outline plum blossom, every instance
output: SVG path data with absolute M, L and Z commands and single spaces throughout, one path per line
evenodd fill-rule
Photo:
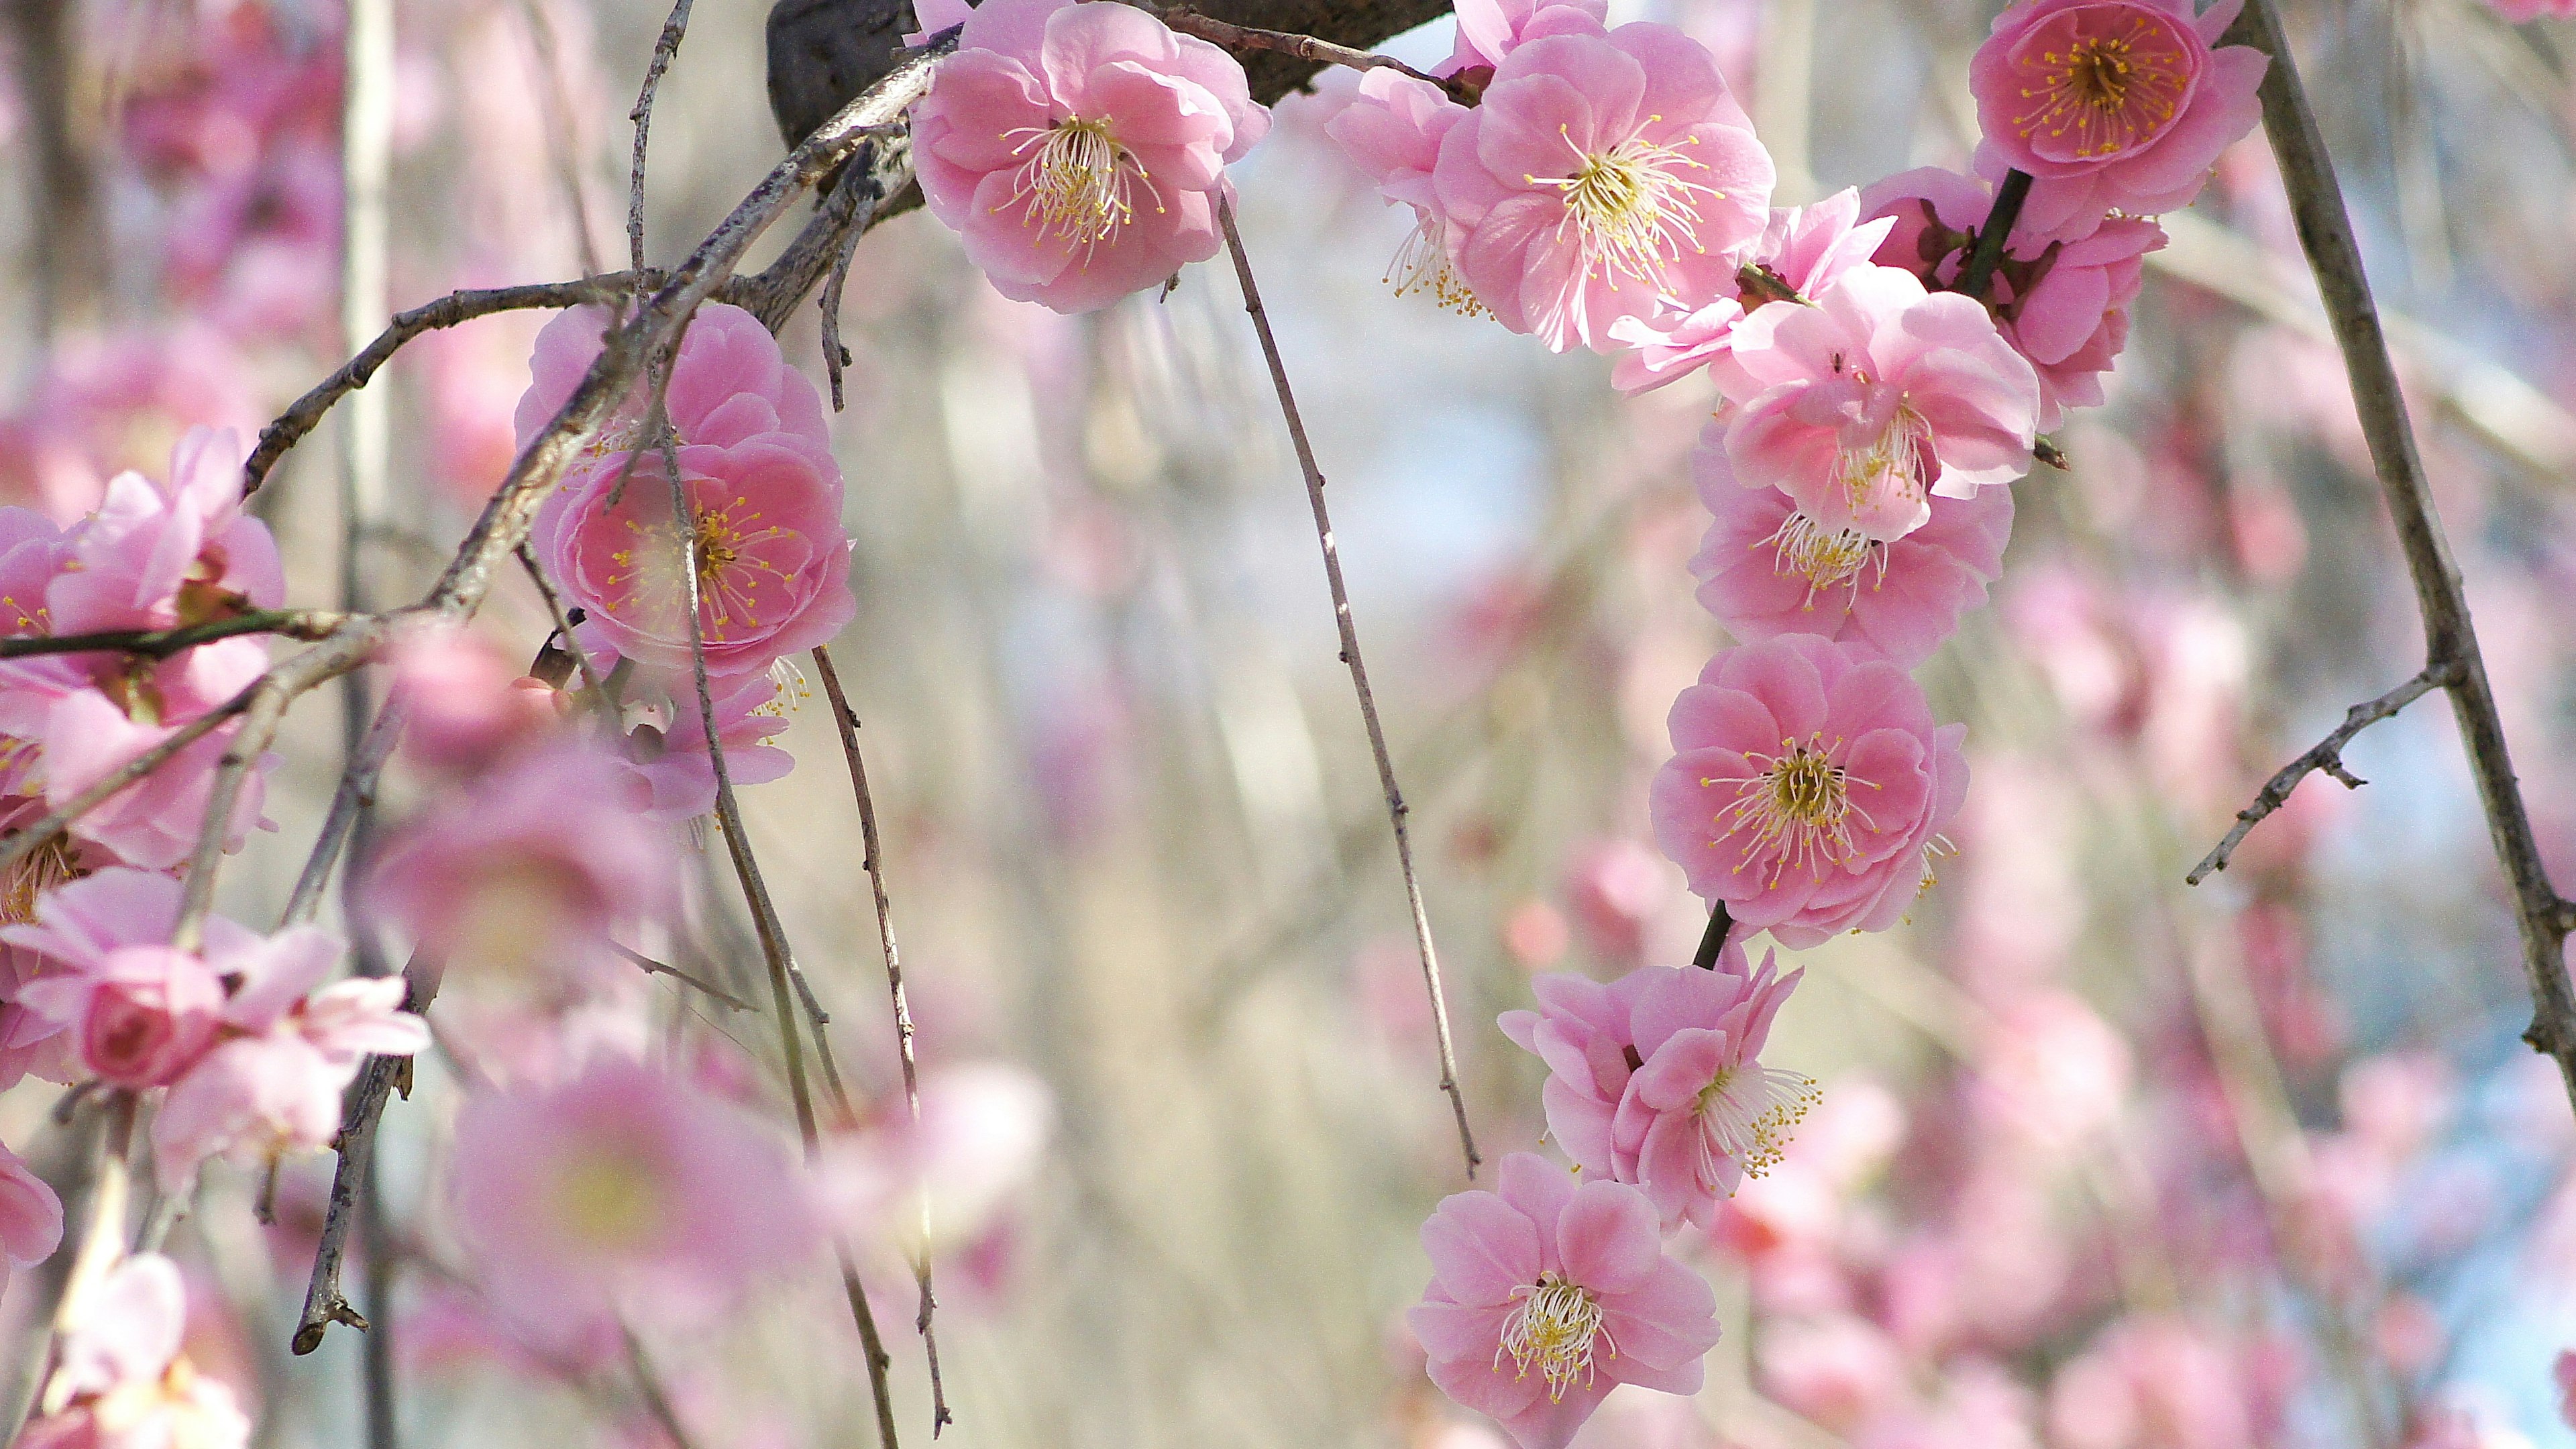
M 2029 468 L 2039 395 L 2030 366 L 2001 338 L 1981 305 L 1956 293 L 1930 293 L 1910 273 L 1875 265 L 1849 269 L 1805 307 L 1768 305 L 1739 322 L 1715 375 L 1732 404 L 1724 445 L 1729 464 L 1745 487 L 1779 487 L 1819 532 L 1891 543 L 1927 521 L 1931 496 L 1970 497 L 1981 487 L 2009 483 Z
M 1223 168 L 1242 157 L 1268 131 L 1268 111 L 1251 100 L 1242 67 L 1227 53 L 1128 5 L 1061 0 L 988 0 L 965 16 L 957 51 L 940 63 L 928 94 L 913 111 L 915 162 L 930 211 L 960 235 L 968 255 L 1004 296 L 1068 312 L 1091 311 L 1165 280 L 1183 265 L 1213 256 L 1219 244 L 1215 207 L 1228 192 Z
M 1490 71 L 1524 43 L 1553 32 L 1578 16 L 1596 26 L 1607 24 L 1607 0 L 1469 0 L 1455 7 L 1457 33 L 1451 56 L 1431 73 L 1444 78 L 1469 74 L 1481 67 Z
M 1726 347 L 1748 300 L 1755 309 L 1775 302 L 1804 300 L 1827 287 L 1846 270 L 1868 264 L 1892 224 L 1875 219 L 1856 225 L 1860 207 L 1859 194 L 1848 188 L 1807 207 L 1773 208 L 1762 236 L 1752 246 L 1737 280 L 1748 288 L 1743 297 L 1721 297 L 1696 310 L 1671 306 L 1652 318 L 1625 318 L 1613 325 L 1612 336 L 1632 348 L 1614 364 L 1613 385 L 1632 395 L 1664 385 L 1709 362 Z M 1759 291 L 1744 278 L 1758 273 Z
M 1584 1183 L 1535 1154 L 1515 1153 L 1500 1163 L 1497 1191 L 1469 1191 L 1446 1197 L 1421 1231 L 1434 1274 L 1421 1303 L 1407 1312 L 1407 1321 L 1428 1355 L 1429 1376 L 1452 1400 L 1493 1417 L 1523 1449 L 1561 1449 L 1615 1386 L 1625 1382 L 1675 1394 L 1696 1394 L 1704 1381 L 1702 1358 L 1719 1340 L 1714 1294 L 1703 1279 L 1666 1253 L 1653 1207 L 1635 1187 L 1604 1181 Z
M 1684 870 L 1695 893 L 1728 907 L 1741 927 L 1771 932 L 1793 950 L 1819 944 L 1835 932 L 1892 927 L 1930 880 L 1932 855 L 1944 848 L 1937 836 L 1963 804 L 1967 782 L 1963 725 L 1935 727 L 1922 691 L 1901 669 L 1858 650 L 1810 635 L 1786 635 L 1720 652 L 1672 707 L 1668 725 L 1676 754 L 1653 780 L 1649 798 L 1658 843 Z
M 644 819 L 659 822 L 691 819 L 715 809 L 718 787 L 707 747 L 704 716 L 692 688 L 677 688 L 670 703 L 664 726 L 640 725 L 629 737 L 630 758 L 620 762 L 631 780 L 642 788 Z M 788 727 L 783 692 L 778 682 L 767 674 L 713 682 L 710 693 L 729 778 L 735 786 L 763 783 L 784 777 L 793 768 L 793 756 L 764 740 Z
M 407 634 L 397 641 L 392 656 L 396 687 L 405 702 L 402 748 L 409 758 L 444 772 L 469 773 L 488 766 L 510 751 L 541 736 L 557 719 L 554 690 L 523 672 L 491 642 L 455 629 L 424 629 Z
M 2145 255 L 2166 245 L 2165 231 L 2152 220 L 2116 216 L 2101 220 L 2078 239 L 2037 236 L 2017 221 L 1985 298 L 2002 336 L 2032 364 L 2040 385 L 2039 428 L 2058 427 L 2068 406 L 2099 406 L 2103 400 L 2102 379 L 2115 363 L 2128 337 L 2130 309 L 2143 285 Z M 1954 282 L 1992 205 L 1992 191 L 1983 182 L 1936 168 L 1924 168 L 1887 178 L 1864 192 L 1863 204 L 1895 227 L 1875 254 L 1877 262 L 1911 271 L 1932 287 Z
M 837 470 L 821 468 L 803 451 L 760 437 L 728 447 L 695 443 L 675 450 L 694 528 L 695 586 L 707 668 L 717 676 L 737 676 L 765 670 L 781 657 L 828 642 L 857 612 L 849 581 L 852 546 L 840 523 L 842 492 Z M 650 452 L 639 459 L 621 491 L 613 474 L 600 470 L 550 496 L 540 511 L 531 538 L 568 600 L 589 615 L 576 631 L 596 659 L 631 658 L 648 668 L 675 676 L 692 671 L 695 648 L 687 614 L 690 583 L 664 459 Z
M 1462 274 L 1494 318 L 1513 331 L 1534 334 L 1555 352 L 1579 345 L 1609 352 L 1621 319 L 1698 310 L 1733 292 L 1737 263 L 1764 223 L 1775 169 L 1705 49 L 1671 26 L 1637 22 L 1606 33 L 1592 20 L 1549 9 L 1542 19 L 1566 15 L 1566 24 L 1505 56 L 1479 105 L 1442 138 L 1434 180 Z
M 53 1188 L 36 1175 L 21 1157 L 0 1144 L 0 1290 L 5 1288 L 10 1271 L 36 1265 L 51 1257 L 60 1244 L 63 1233 L 63 1209 Z
M 18 999 L 74 1035 L 82 1064 L 102 1081 L 131 1091 L 169 1085 L 213 1045 L 226 994 L 216 972 L 201 957 L 154 944 L 120 947 L 81 971 L 54 975 L 25 985 Z
M 1760 1176 L 1781 1161 L 1790 1132 L 1819 1097 L 1812 1078 L 1757 1061 L 1773 1018 L 1803 973 L 1778 976 L 1774 957 L 1751 970 L 1741 950 L 1710 968 L 1647 967 L 1631 1011 L 1634 1050 L 1642 1060 L 1626 1086 L 1613 1123 L 1612 1144 L 1620 1180 L 1637 1183 L 1670 1229 L 1687 1222 L 1705 1229 L 1714 1225 L 1717 1206 L 1746 1176 Z
M 166 948 L 177 921 L 183 888 L 174 878 L 153 871 L 117 866 L 64 883 L 35 898 L 25 923 L 0 928 L 0 938 L 20 974 L 11 999 L 20 1013 L 10 1024 L 10 1051 L 58 1050 L 50 1066 L 69 1072 L 113 1072 L 118 1086 L 164 1085 L 210 1046 L 222 989 L 211 1004 L 203 998 L 205 963 L 192 957 L 170 962 Z M 216 915 L 205 922 L 208 952 L 221 954 L 247 945 L 257 938 L 231 921 Z
M 1532 987 L 1539 1009 L 1504 1011 L 1496 1023 L 1507 1038 L 1545 1062 L 1550 1072 L 1541 1094 L 1550 1138 L 1585 1172 L 1600 1179 L 1615 1176 L 1612 1123 L 1636 1065 L 1629 1057 L 1635 1048 L 1632 1014 L 1638 995 L 1654 980 L 1643 967 L 1605 985 L 1572 973 L 1552 973 L 1534 978 Z M 1740 957 L 1741 947 L 1730 944 L 1727 950 Z
M 1821 529 L 1778 490 L 1740 487 L 1723 447 L 1725 424 L 1712 421 L 1690 458 L 1693 481 L 1714 519 L 1690 567 L 1700 581 L 1697 598 L 1738 639 L 1751 642 L 1791 633 L 1815 634 L 1876 654 L 1905 669 L 1920 665 L 1949 637 L 1964 614 L 1984 603 L 1989 585 L 1999 576 L 2015 510 L 2010 489 L 1982 489 L 1970 498 L 1933 497 L 1924 525 L 1889 543 L 1856 531 Z
M 1383 66 L 1364 72 L 1351 99 L 1324 126 L 1326 133 L 1376 186 L 1386 202 L 1412 207 L 1417 225 L 1400 246 L 1385 276 L 1399 297 L 1425 290 L 1442 308 L 1468 316 L 1484 315 L 1485 308 L 1457 270 L 1454 252 L 1458 240 L 1438 199 L 1433 177 L 1441 143 L 1449 130 L 1471 114 L 1439 88 Z
M 178 1267 L 159 1253 L 141 1253 L 123 1260 L 68 1305 L 57 1367 L 44 1392 L 41 1416 L 26 1424 L 18 1449 L 239 1449 L 248 1442 L 252 1427 L 230 1386 L 198 1372 L 181 1350 L 186 1318 L 186 1295 Z
M 926 1069 L 920 1080 L 921 1120 L 916 1125 L 899 1108 L 879 1124 L 828 1143 L 817 1167 L 817 1184 L 826 1213 L 853 1241 L 893 1245 L 908 1259 L 926 1248 L 935 1253 L 970 1244 L 994 1228 L 1042 1167 L 1056 1109 L 1046 1083 L 1024 1068 L 1001 1062 L 976 1062 Z
M 484 1291 L 510 1316 L 532 1327 L 615 1312 L 695 1319 L 731 1303 L 762 1276 L 794 1268 L 823 1244 L 812 1193 L 785 1145 L 752 1114 L 646 1065 L 608 1057 L 564 1084 L 477 1095 L 459 1111 L 451 1186 L 456 1231 L 481 1266 Z
M 630 810 L 623 765 L 596 749 L 570 740 L 519 754 L 400 827 L 377 856 L 359 889 L 362 906 L 377 919 L 398 926 L 452 967 L 521 972 L 540 982 L 555 982 L 607 957 L 613 929 L 666 916 L 672 904 L 672 848 L 661 830 Z
M 666 419 L 678 445 L 731 450 L 755 443 L 801 453 L 839 490 L 839 477 L 831 452 L 829 427 L 819 391 L 785 356 L 775 338 L 754 314 L 733 305 L 710 302 L 698 308 L 671 362 L 664 397 Z M 529 362 L 529 384 L 518 400 L 512 421 L 521 449 L 560 412 L 600 354 L 609 313 L 595 306 L 559 312 L 538 334 Z M 626 451 L 636 445 L 648 410 L 645 384 L 639 381 L 590 445 L 581 476 L 622 467 Z
M 1998 179 L 2007 167 L 2036 177 L 2022 216 L 2033 232 L 2078 238 L 2107 213 L 2150 216 L 2188 204 L 2224 149 L 2249 131 L 2260 116 L 2256 94 L 2269 59 L 2252 46 L 2211 47 L 2234 18 L 2243 0 L 2223 0 L 2195 16 L 2192 0 L 2024 0 L 2006 8 L 1971 61 L 1969 75 L 1983 137 L 1977 155 L 1979 173 Z

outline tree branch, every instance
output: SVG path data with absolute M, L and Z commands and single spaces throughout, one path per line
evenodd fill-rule
M 123 630 L 59 636 L 25 636 L 0 639 L 0 659 L 94 652 L 120 652 L 161 660 L 206 642 L 248 634 L 274 634 L 305 641 L 321 641 L 351 618 L 350 614 L 316 610 L 254 610 L 199 624 L 162 630 Z
M 2228 37 L 2252 44 L 2272 58 L 2260 92 L 2265 128 L 2275 152 L 2300 238 L 2345 361 L 2356 410 L 2418 600 L 2426 635 L 2427 672 L 2450 671 L 2444 686 L 2451 699 L 2495 853 L 2509 885 L 2535 1015 L 2525 1040 L 2555 1059 L 2576 1103 L 2576 993 L 2563 956 L 2571 913 L 2548 879 L 2516 777 L 2454 559 L 2438 519 L 2336 176 L 2271 0 L 2248 0 Z
M 2186 877 L 2186 884 L 2196 886 L 2212 873 L 2225 870 L 2235 850 L 2257 824 L 2286 804 L 2297 785 L 2311 773 L 2325 773 L 2353 790 L 2366 783 L 2346 770 L 2339 752 L 2370 725 L 2393 716 L 2425 693 L 2448 686 L 2459 676 L 2457 667 L 2447 664 L 2429 666 L 2406 682 L 2375 699 L 2350 707 L 2342 723 L 2315 746 L 2275 773 L 2260 790 L 2251 805 L 2238 812 L 2233 828 Z

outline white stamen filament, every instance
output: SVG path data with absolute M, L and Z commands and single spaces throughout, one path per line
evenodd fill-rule
M 1559 128 L 1579 163 L 1570 175 L 1552 178 L 1525 176 L 1527 185 L 1557 187 L 1563 194 L 1565 212 L 1558 234 L 1576 247 L 1586 279 L 1599 275 L 1624 276 L 1652 286 L 1661 285 L 1664 265 L 1684 250 L 1705 251 L 1696 235 L 1702 201 L 1723 199 L 1724 192 L 1679 173 L 1708 168 L 1682 150 L 1697 139 L 1686 136 L 1675 146 L 1631 136 L 1603 152 L 1587 153 L 1575 146 L 1565 126 Z
M 1016 189 L 996 211 L 1019 205 L 1024 223 L 1080 249 L 1085 263 L 1100 244 L 1108 241 L 1134 217 L 1133 189 L 1140 185 L 1158 213 L 1164 209 L 1158 191 L 1133 154 L 1116 139 L 1107 120 L 1074 117 L 1043 127 L 1024 127 L 1005 133 L 1005 139 L 1020 138 L 1012 154 L 1033 153 L 1016 174 Z
M 1844 866 L 1856 852 L 1850 826 L 1854 818 L 1873 830 L 1875 822 L 1851 800 L 1849 773 L 1832 759 L 1840 739 L 1828 747 L 1817 734 L 1804 742 L 1785 738 L 1777 755 L 1746 751 L 1745 758 L 1758 772 L 1746 777 L 1703 778 L 1702 786 L 1731 785 L 1738 787 L 1736 798 L 1717 815 L 1717 823 L 1725 835 L 1750 830 L 1737 866 L 1740 871 L 1763 855 L 1776 853 L 1770 880 L 1775 881 L 1792 864 L 1803 866 L 1816 880 L 1823 880 L 1827 866 Z
M 1547 1383 L 1550 1402 L 1559 1402 L 1578 1377 L 1588 1386 L 1593 1380 L 1595 1344 L 1606 1358 L 1617 1357 L 1617 1344 L 1604 1325 L 1604 1310 L 1589 1291 L 1549 1271 L 1535 1284 L 1516 1288 L 1512 1296 L 1519 1301 L 1505 1321 L 1494 1362 L 1497 1372 L 1506 1353 L 1512 1358 L 1517 1377 L 1525 1377 L 1534 1362 Z
M 1764 542 L 1774 547 L 1775 572 L 1800 574 L 1810 582 L 1804 606 L 1811 609 L 1817 592 L 1848 583 L 1857 595 L 1862 573 L 1875 571 L 1874 584 L 1884 579 L 1888 565 L 1888 546 L 1852 529 L 1830 529 L 1802 511 L 1792 511 Z
M 1436 216 L 1423 216 L 1400 245 L 1382 280 L 1393 285 L 1395 296 L 1402 297 L 1418 291 L 1428 290 L 1441 308 L 1472 319 L 1490 314 L 1456 269 L 1446 241 L 1446 224 Z
M 1863 510 L 1892 490 L 1897 496 L 1918 504 L 1929 500 L 1932 427 L 1908 404 L 1900 403 L 1885 429 L 1866 448 L 1837 447 L 1834 477 L 1854 511 Z
M 1697 1166 L 1702 1184 L 1714 1190 L 1726 1160 L 1735 1161 L 1745 1177 L 1760 1177 L 1780 1162 L 1792 1131 L 1821 1095 L 1815 1082 L 1801 1073 L 1754 1064 L 1720 1071 L 1699 1095 L 1696 1111 L 1699 1133 Z

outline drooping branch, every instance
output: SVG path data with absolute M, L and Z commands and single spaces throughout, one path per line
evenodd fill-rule
M 2391 717 L 2424 694 L 2450 685 L 2459 675 L 2456 665 L 2447 662 L 2430 666 L 2388 693 L 2351 707 L 2342 723 L 2311 749 L 2284 766 L 2269 779 L 2249 806 L 2239 811 L 2233 828 L 2186 877 L 2186 885 L 2198 885 L 2210 874 L 2225 870 L 2236 849 L 2256 825 L 2287 803 L 2296 786 L 2310 774 L 2324 773 L 2355 790 L 2366 782 L 2351 774 L 2342 761 L 2341 750 L 2370 725 Z
M 2556 1060 L 2576 1103 L 2576 996 L 2563 955 L 2575 910 L 2551 887 L 2521 794 L 2456 564 L 2438 518 L 2337 178 L 2271 0 L 2248 0 L 2228 37 L 2257 47 L 2272 58 L 2260 92 L 2265 129 L 2276 154 L 2297 230 L 2344 359 L 2355 408 L 2417 598 L 2426 633 L 2426 675 L 2441 674 L 2453 707 L 2496 857 L 2508 883 L 2535 1014 L 2525 1040 Z

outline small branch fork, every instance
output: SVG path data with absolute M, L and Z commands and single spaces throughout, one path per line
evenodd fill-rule
M 2429 666 L 2400 686 L 2374 699 L 2351 707 L 2340 725 L 2315 746 L 2280 769 L 2266 783 L 2249 806 L 2239 812 L 2230 831 L 2186 877 L 2186 884 L 2196 886 L 2213 873 L 2225 870 L 2236 849 L 2256 825 L 2286 804 L 2298 784 L 2313 772 L 2328 775 L 2354 790 L 2367 782 L 2348 772 L 2340 751 L 2368 726 L 2393 716 L 2426 693 L 2451 686 L 2462 674 L 2454 663 Z
M 1435 1029 L 1441 1077 L 1439 1085 L 1451 1102 L 1468 1175 L 1472 1181 L 1481 1159 L 1474 1142 L 1456 1072 L 1454 1049 L 1441 974 L 1410 844 L 1407 803 L 1403 800 L 1365 669 L 1324 494 L 1325 483 L 1295 403 L 1281 356 L 1260 297 L 1230 201 L 1220 196 L 1217 212 L 1244 298 L 1262 349 L 1306 485 L 1323 559 L 1340 639 L 1340 658 L 1348 666 L 1389 813 Z
M 2358 416 L 2418 600 L 2426 635 L 2427 668 L 2407 687 L 2448 692 L 2499 865 L 2510 887 L 2534 1013 L 2524 1039 L 2556 1061 L 2576 1103 L 2576 991 L 2565 961 L 2565 941 L 2576 924 L 2576 905 L 2558 896 L 2546 873 L 2525 803 L 2521 796 L 2457 566 L 2439 521 L 2333 166 L 2300 81 L 2272 0 L 2248 0 L 2226 39 L 2254 45 L 2272 58 L 2260 91 L 2265 130 L 2275 151 L 2299 236 L 2343 356 Z M 2247 827 L 2241 822 L 2214 856 L 2222 856 Z M 2354 711 L 2357 716 L 2397 698 L 2394 693 Z

